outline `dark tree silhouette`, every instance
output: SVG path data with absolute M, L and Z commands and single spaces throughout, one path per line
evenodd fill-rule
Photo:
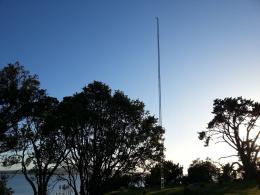
M 236 179 L 237 175 L 237 171 L 234 168 L 232 164 L 228 163 L 226 164 L 221 167 L 221 171 L 220 178 L 219 177 L 220 182 L 230 182 Z
M 199 132 L 199 139 L 200 139 L 205 141 L 205 146 L 208 146 L 210 140 L 217 139 L 217 142 L 222 142 L 226 143 L 238 153 L 230 156 L 238 156 L 240 162 L 236 162 L 241 167 L 244 172 L 245 179 L 250 179 L 255 178 L 257 169 L 257 161 L 260 148 L 257 142 L 259 138 L 260 133 L 258 125 L 257 125 L 260 114 L 260 107 L 259 103 L 240 97 L 235 98 L 231 98 L 219 99 L 214 100 L 213 110 L 214 118 L 209 122 L 208 127 L 206 131 Z
M 64 165 L 65 170 L 71 169 L 68 171 L 72 173 L 76 171 L 79 175 L 80 181 L 80 195 L 91 194 L 96 195 L 104 193 L 109 180 L 119 174 L 124 174 L 157 162 L 163 154 L 163 146 L 160 141 L 164 132 L 162 128 L 157 125 L 157 120 L 147 112 L 145 112 L 143 103 L 137 100 L 131 100 L 119 90 L 112 94 L 111 89 L 106 85 L 100 82 L 95 81 L 84 88 L 82 92 L 78 93 L 71 97 L 66 97 L 61 104 L 63 126 L 64 132 L 70 132 L 70 153 Z M 73 174 L 70 174 L 72 179 Z
M 17 63 L 15 64 L 10 64 L 2 69 L 0 72 L 0 104 L 1 126 L 1 152 L 5 152 L 3 164 L 5 166 L 11 166 L 15 164 L 20 164 L 24 175 L 26 179 L 30 184 L 33 189 L 34 194 L 43 195 L 47 194 L 48 183 L 52 175 L 66 155 L 66 146 L 63 135 L 53 122 L 55 117 L 55 111 L 58 105 L 58 101 L 54 98 L 46 96 L 45 90 L 40 89 L 40 83 L 36 75 L 32 75 Z
M 1 152 L 5 152 L 9 150 L 17 145 L 17 137 L 15 133 L 19 127 L 19 122 L 24 120 L 25 117 L 30 115 L 29 111 L 30 109 L 30 104 L 35 98 L 35 94 L 40 91 L 39 84 L 40 84 L 36 75 L 30 75 L 28 71 L 25 71 L 23 66 L 20 66 L 18 62 L 14 64 L 10 64 L 2 69 L 0 72 L 0 130 Z
M 12 195 L 14 191 L 10 188 L 7 186 L 7 182 L 8 176 L 4 175 L 5 174 L 0 174 L 0 194 L 3 195 Z
M 218 179 L 220 172 L 219 168 L 209 159 L 205 159 L 207 160 L 205 161 L 199 159 L 195 160 L 194 160 L 188 169 L 188 181 L 192 183 L 203 182 L 213 182 L 213 181 Z
M 163 168 L 165 183 L 168 184 L 180 184 L 181 179 L 183 175 L 183 167 L 178 164 L 175 164 L 171 161 L 164 161 L 163 164 Z M 155 185 L 159 186 L 160 184 L 160 170 L 161 172 L 160 164 L 156 164 L 153 168 L 152 167 L 150 173 L 146 178 L 146 184 L 150 186 L 154 186 Z

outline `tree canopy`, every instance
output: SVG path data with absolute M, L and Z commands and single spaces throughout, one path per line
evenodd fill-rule
M 4 166 L 20 165 L 25 178 L 30 184 L 35 194 L 44 195 L 48 193 L 49 182 L 59 167 L 68 173 L 66 180 L 73 189 L 75 194 L 91 194 L 95 195 L 102 194 L 109 189 L 110 184 L 120 177 L 149 168 L 163 158 L 164 147 L 162 142 L 164 129 L 157 124 L 157 119 L 146 111 L 144 103 L 138 100 L 132 100 L 121 91 L 112 92 L 108 85 L 101 82 L 95 81 L 84 87 L 82 91 L 71 96 L 65 97 L 60 103 L 56 98 L 48 96 L 46 90 L 41 89 L 38 77 L 25 70 L 19 63 L 8 65 L 0 70 L 0 151 Z M 80 180 L 80 192 L 76 186 L 77 176 Z
M 196 160 L 194 160 L 188 169 L 188 178 L 189 182 L 193 183 L 200 182 L 212 182 L 217 180 L 220 174 L 220 170 L 210 159 L 206 159 L 205 161 L 198 159 Z
M 26 179 L 30 184 L 33 190 L 34 194 L 44 195 L 47 193 L 48 183 L 53 174 L 65 157 L 66 149 L 66 145 L 64 142 L 64 137 L 56 126 L 51 123 L 55 117 L 54 116 L 55 111 L 59 103 L 57 99 L 52 97 L 49 97 L 44 90 L 40 88 L 40 83 L 37 76 L 31 74 L 27 71 L 18 63 L 10 64 L 2 69 L 0 72 L 0 113 L 1 127 L 0 131 L 1 135 L 0 151 L 2 152 L 3 164 L 5 166 L 11 166 L 17 164 L 19 164 Z
M 166 185 L 171 184 L 180 184 L 182 176 L 183 176 L 183 167 L 178 164 L 175 164 L 171 161 L 164 161 L 162 166 L 163 168 L 164 177 L 165 183 Z M 146 180 L 147 185 L 151 185 L 149 186 L 155 185 L 159 186 L 161 181 L 160 182 L 161 176 L 161 166 L 160 164 L 156 164 L 155 166 L 151 168 L 150 173 L 147 177 Z
M 142 169 L 149 165 L 159 161 L 163 153 L 163 146 L 161 142 L 162 136 L 164 131 L 161 127 L 157 125 L 157 120 L 144 110 L 144 104 L 138 100 L 130 100 L 122 91 L 116 91 L 112 93 L 110 88 L 106 85 L 100 82 L 95 81 L 84 88 L 82 92 L 69 97 L 65 97 L 61 104 L 63 127 L 65 131 L 70 132 L 70 154 L 67 159 L 65 168 L 72 168 L 67 165 L 72 164 L 75 169 L 79 174 L 81 183 L 80 194 L 99 194 L 103 193 L 109 180 L 117 174 L 124 174 L 131 171 L 135 171 L 139 168 Z
M 40 84 L 36 75 L 32 75 L 27 71 L 18 63 L 13 64 L 9 64 L 0 71 L 0 130 L 1 152 L 4 152 L 8 150 L 12 147 L 16 146 L 17 139 L 16 132 L 19 127 L 19 123 L 24 120 L 25 117 L 31 115 L 32 109 L 31 105 L 37 97 L 37 95 L 44 94 L 44 90 L 40 90 L 39 86 Z
M 208 124 L 207 130 L 199 132 L 199 139 L 204 140 L 205 142 L 205 146 L 208 146 L 211 140 L 216 140 L 216 142 L 223 142 L 227 144 L 236 151 L 236 154 L 230 156 L 238 156 L 240 162 L 237 162 L 241 167 L 244 172 L 244 177 L 248 179 L 256 177 L 257 164 L 260 147 L 257 142 L 259 138 L 260 133 L 258 123 L 259 123 L 260 109 L 260 104 L 249 99 L 245 99 L 241 97 L 233 98 L 229 97 L 231 98 L 219 99 L 214 100 L 213 109 L 212 113 L 214 116 L 212 120 Z

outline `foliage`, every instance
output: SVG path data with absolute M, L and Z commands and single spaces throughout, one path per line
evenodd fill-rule
M 104 191 L 111 191 L 121 189 L 134 188 L 132 189 L 140 187 L 139 185 L 143 186 L 142 185 L 143 179 L 143 175 L 140 173 L 130 173 L 128 174 L 119 174 L 115 175 L 109 179 L 106 183 L 106 187 L 105 185 L 106 190 Z
M 175 164 L 171 161 L 164 161 L 163 164 L 163 169 L 165 184 L 179 184 L 183 175 L 183 167 L 178 164 Z M 161 168 L 160 164 L 156 164 L 153 168 L 152 167 L 150 173 L 146 178 L 146 183 L 150 186 L 156 185 L 159 186 L 160 184 L 161 172 Z
M 213 112 L 214 118 L 208 123 L 208 127 L 206 131 L 199 132 L 199 139 L 204 140 L 207 147 L 210 141 L 214 139 L 218 142 L 225 142 L 232 148 L 236 151 L 237 155 L 230 155 L 233 156 L 238 156 L 239 160 L 242 164 L 238 162 L 236 163 L 240 165 L 244 172 L 244 177 L 247 179 L 255 178 L 257 167 L 257 162 L 260 146 L 256 143 L 260 135 L 260 132 L 257 125 L 259 121 L 260 111 L 260 104 L 249 99 L 245 99 L 241 97 L 233 98 L 218 99 L 214 100 L 213 108 Z
M 100 82 L 95 81 L 84 88 L 82 92 L 69 97 L 65 97 L 61 104 L 60 109 L 61 121 L 63 121 L 63 131 L 69 133 L 70 153 L 67 159 L 64 163 L 64 168 L 67 170 L 71 168 L 79 174 L 80 180 L 80 194 L 84 194 L 88 191 L 91 194 L 100 194 L 104 192 L 104 188 L 109 180 L 119 174 L 125 174 L 140 169 L 144 169 L 151 164 L 160 160 L 163 154 L 163 146 L 160 141 L 162 139 L 163 129 L 157 125 L 157 120 L 144 110 L 144 104 L 138 100 L 130 100 L 122 91 L 116 91 L 112 94 L 111 89 L 106 85 Z
M 78 194 L 76 186 L 77 177 L 80 177 L 80 194 L 101 194 L 110 188 L 109 186 L 121 177 L 125 177 L 128 173 L 147 169 L 163 158 L 163 149 L 162 138 L 164 131 L 157 123 L 157 119 L 144 110 L 144 103 L 138 100 L 131 100 L 121 91 L 112 92 L 108 86 L 100 82 L 94 82 L 85 87 L 83 91 L 72 96 L 65 97 L 61 103 L 55 98 L 48 96 L 45 90 L 41 89 L 38 77 L 25 70 L 18 62 L 7 66 L 0 70 L 0 151 L 4 166 L 21 165 L 22 171 L 26 179 L 30 184 L 35 194 L 46 195 L 48 190 L 49 180 L 60 165 L 68 173 L 67 182 L 74 190 L 75 194 Z
M 219 177 L 220 182 L 230 182 L 235 180 L 237 176 L 237 172 L 238 171 L 234 170 L 233 164 L 228 163 L 226 164 L 223 166 L 222 166 L 221 170 L 220 179 Z
M 13 194 L 13 190 L 12 189 L 7 187 L 7 176 L 5 175 L 0 175 L 0 194 L 3 195 L 11 195 Z
M 219 168 L 209 159 L 207 159 L 204 161 L 199 159 L 195 159 L 189 167 L 188 170 L 188 179 L 190 183 L 207 182 L 212 182 L 217 180 L 219 176 L 220 172 Z
M 39 90 L 39 82 L 36 75 L 30 75 L 28 71 L 25 71 L 23 66 L 21 66 L 18 62 L 14 64 L 9 64 L 0 71 L 0 130 L 1 152 L 4 152 L 14 148 L 17 146 L 17 130 L 19 127 L 19 123 L 24 120 L 25 117 L 29 116 L 32 110 L 29 102 L 34 102 L 36 96 L 36 92 L 45 93 Z
M 27 71 L 18 63 L 10 64 L 2 69 L 0 72 L 0 104 L 1 126 L 1 143 L 0 148 L 4 159 L 3 164 L 5 166 L 11 166 L 15 164 L 20 164 L 26 179 L 30 184 L 35 194 L 45 195 L 47 192 L 48 183 L 51 177 L 65 156 L 66 150 L 64 142 L 64 138 L 58 128 L 54 125 L 55 111 L 59 102 L 54 98 L 47 96 L 45 90 L 40 89 L 40 83 L 36 75 L 32 75 Z

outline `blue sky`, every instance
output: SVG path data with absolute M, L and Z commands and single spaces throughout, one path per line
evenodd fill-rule
M 197 139 L 197 131 L 203 130 L 211 118 L 212 103 L 215 98 L 233 97 L 241 96 L 260 101 L 260 93 L 259 89 L 260 79 L 260 24 L 260 2 L 256 0 L 162 0 L 102 0 L 76 1 L 66 0 L 46 1 L 26 0 L 0 0 L 0 66 L 2 67 L 8 63 L 19 61 L 30 71 L 39 75 L 43 88 L 47 89 L 49 94 L 61 99 L 78 91 L 85 85 L 95 80 L 100 80 L 108 84 L 113 89 L 118 89 L 122 90 L 133 99 L 137 98 L 145 102 L 147 110 L 158 116 L 156 36 L 156 16 L 160 17 L 161 51 L 162 95 L 163 123 L 166 130 L 166 158 L 182 164 L 187 168 L 191 161 L 199 157 L 204 158 L 208 156 L 216 160 L 220 157 L 230 152 L 227 146 L 213 146 L 205 149 L 202 142 Z

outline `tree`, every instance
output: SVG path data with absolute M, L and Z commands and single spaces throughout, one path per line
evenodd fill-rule
M 40 84 L 36 75 L 30 75 L 28 71 L 25 71 L 23 66 L 22 66 L 17 62 L 14 64 L 9 64 L 0 71 L 0 136 L 1 148 L 0 152 L 5 152 L 11 149 L 17 145 L 17 138 L 15 132 L 18 128 L 19 121 L 23 121 L 24 117 L 28 116 L 30 115 L 29 111 L 30 107 L 29 103 L 35 98 L 35 94 L 38 93 Z
M 183 175 L 183 167 L 178 164 L 175 164 L 171 161 L 164 161 L 163 164 L 163 170 L 165 182 L 165 184 L 179 184 Z M 146 183 L 149 185 L 160 185 L 160 178 L 161 166 L 160 164 L 156 164 L 151 170 L 149 175 L 148 175 L 146 179 Z
M 161 141 L 164 131 L 161 127 L 157 125 L 157 120 L 144 110 L 144 104 L 137 100 L 130 100 L 122 91 L 116 91 L 112 94 L 111 89 L 106 85 L 100 82 L 95 81 L 84 88 L 82 92 L 76 94 L 70 97 L 65 97 L 62 102 L 60 107 L 62 115 L 63 126 L 64 132 L 70 132 L 69 143 L 70 153 L 64 165 L 65 170 L 70 169 L 70 172 L 77 172 L 80 179 L 80 194 L 94 194 L 96 195 L 104 193 L 109 186 L 109 180 L 117 175 L 143 168 L 148 165 L 159 161 L 163 154 L 163 146 Z
M 220 171 L 217 167 L 210 159 L 206 159 L 205 161 L 199 159 L 195 159 L 189 167 L 188 170 L 188 181 L 192 183 L 201 182 L 212 182 L 218 179 L 220 172 Z
M 221 172 L 219 180 L 222 182 L 229 182 L 234 180 L 234 178 L 235 180 L 237 175 L 236 170 L 234 170 L 233 164 L 228 163 L 226 164 L 223 166 L 222 165 Z
M 249 99 L 245 99 L 241 97 L 233 98 L 229 97 L 231 98 L 219 99 L 214 100 L 213 108 L 213 112 L 214 117 L 208 124 L 207 130 L 199 132 L 199 139 L 204 140 L 205 142 L 205 146 L 209 145 L 210 140 L 216 139 L 220 142 L 226 143 L 238 153 L 230 156 L 238 156 L 240 162 L 236 162 L 243 170 L 245 179 L 250 179 L 255 178 L 257 170 L 257 163 L 258 155 L 260 148 L 256 141 L 259 139 L 260 132 L 257 125 L 259 121 L 260 111 L 260 104 Z
M 7 187 L 7 176 L 2 174 L 0 176 L 0 194 L 3 195 L 11 195 L 13 194 L 13 190 L 12 189 Z
M 64 136 L 55 124 L 55 112 L 58 105 L 57 99 L 47 96 L 45 90 L 40 89 L 40 83 L 36 75 L 32 75 L 27 71 L 18 63 L 14 64 L 10 64 L 2 69 L 0 72 L 0 96 L 1 134 L 1 146 L 0 146 L 4 159 L 3 166 L 11 166 L 15 164 L 20 164 L 24 175 L 26 179 L 30 184 L 35 194 L 42 195 L 46 195 L 50 179 L 60 164 L 66 156 L 66 146 Z

